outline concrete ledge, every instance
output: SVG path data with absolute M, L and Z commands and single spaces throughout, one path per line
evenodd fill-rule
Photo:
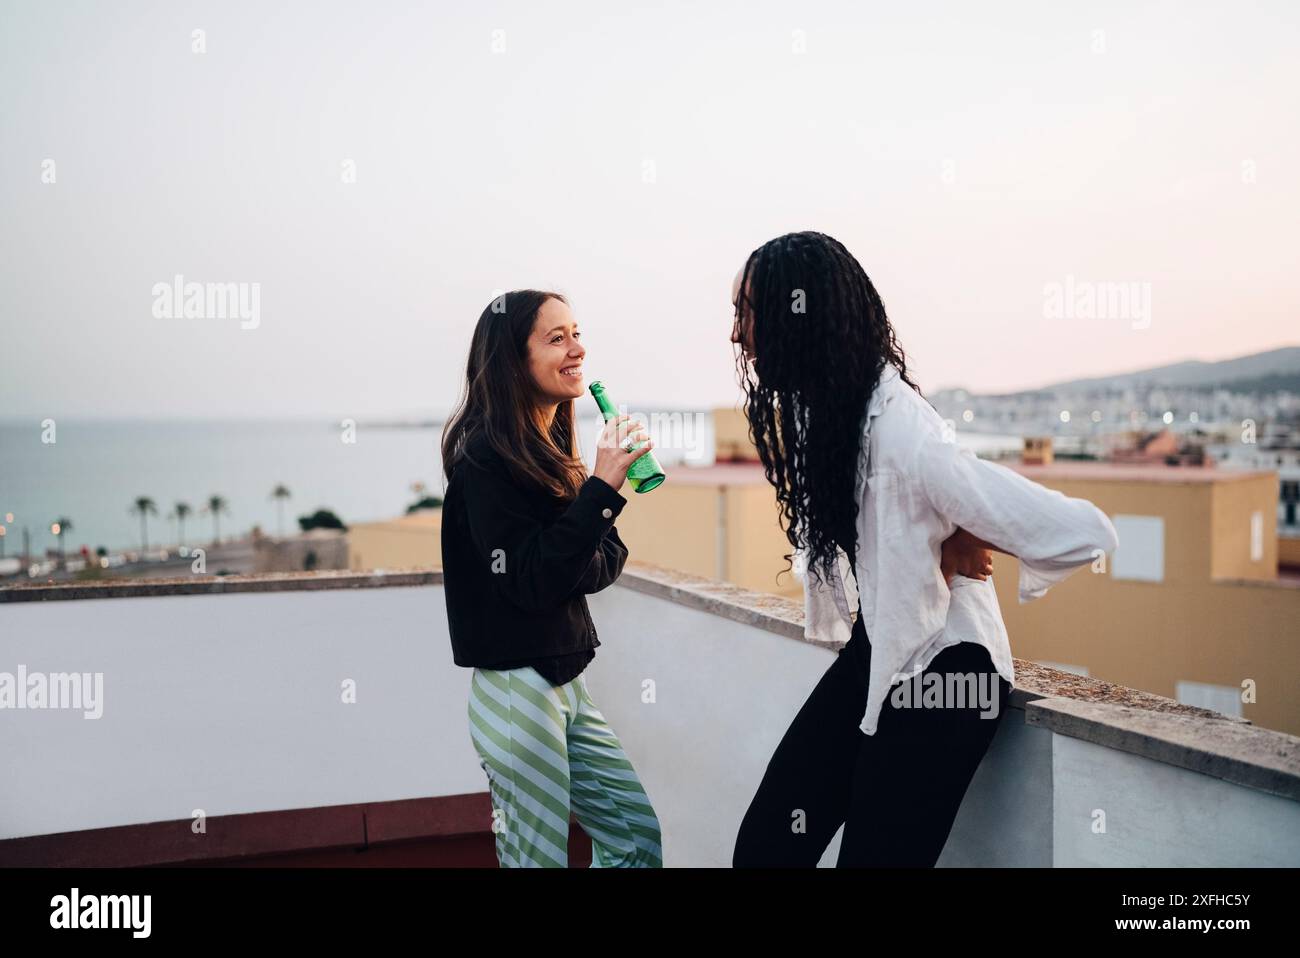
M 1300 802 L 1300 738 L 1221 717 L 1214 719 L 1158 712 L 1122 705 L 1052 697 L 1039 699 L 1026 706 L 1026 724 L 1193 771 Z
M 747 590 L 728 584 L 644 563 L 629 562 L 617 584 L 622 586 L 766 630 L 786 637 L 837 650 L 841 643 L 814 642 L 804 637 L 802 604 L 791 599 Z M 1011 704 L 1016 708 L 1041 697 L 1054 696 L 1131 706 L 1152 711 L 1178 714 L 1197 719 L 1212 719 L 1248 724 L 1247 720 L 1226 716 L 1208 709 L 1185 705 L 1175 700 L 1093 678 L 1076 675 L 1026 660 L 1015 659 L 1016 682 Z
M 839 643 L 812 642 L 804 636 L 802 605 L 786 598 L 748 590 L 730 584 L 640 562 L 627 562 L 617 585 L 771 632 L 786 637 L 837 650 Z
M 0 602 L 46 601 L 161 596 L 414 586 L 442 584 L 442 570 L 422 569 L 396 570 L 285 572 L 222 576 L 203 576 L 68 583 L 23 583 L 0 588 Z
M 1009 705 L 1024 710 L 1026 723 L 1273 794 L 1300 802 L 1300 738 L 1256 727 L 1244 719 L 1177 702 L 1169 698 L 1040 665 L 1030 661 L 1014 659 L 1016 680 Z M 730 585 L 640 563 L 628 563 L 618 584 L 805 642 L 802 605 L 794 600 L 753 592 Z

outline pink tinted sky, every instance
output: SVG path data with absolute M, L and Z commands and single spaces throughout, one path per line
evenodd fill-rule
M 502 4 L 470 10 L 320 3 L 10 9 L 0 43 L 0 204 L 0 304 L 4 317 L 3 415 L 372 416 L 447 409 L 456 398 L 471 326 L 496 289 L 549 285 L 569 294 L 587 335 L 589 376 L 605 379 L 620 401 L 669 406 L 733 402 L 729 292 L 732 275 L 750 249 L 785 231 L 816 228 L 840 238 L 859 258 L 882 294 L 922 386 L 998 391 L 1194 358 L 1225 358 L 1296 342 L 1300 143 L 1299 13 L 1294 5 L 1092 4 L 1069 12 L 1032 3 L 866 10 L 859 3 L 661 4 L 635 12 L 611 4 Z M 260 283 L 260 322 L 155 319 L 151 287 L 179 274 L 192 281 Z M 1150 284 L 1148 328 L 1125 317 L 1054 319 L 1044 314 L 1044 287 L 1065 281 Z M 42 163 L 55 160 L 57 182 L 42 183 Z M 206 53 L 192 51 L 193 29 L 205 30 Z M 356 183 L 342 182 L 343 161 L 356 162 Z

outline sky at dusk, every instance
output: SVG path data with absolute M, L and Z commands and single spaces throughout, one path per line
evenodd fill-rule
M 1300 220 L 1300 9 L 1291 3 L 882 4 L 798 2 L 643 4 L 43 3 L 2 1 L 0 20 L 0 417 L 376 417 L 446 412 L 457 399 L 472 325 L 499 289 L 551 287 L 569 296 L 586 341 L 588 377 L 606 380 L 617 399 L 649 408 L 732 404 L 737 396 L 730 340 L 732 276 L 751 250 L 783 232 L 815 228 L 844 242 L 879 289 L 921 387 L 1001 391 L 1191 359 L 1221 359 L 1300 342 L 1296 225 Z M 168 315 L 155 290 L 177 278 L 258 290 L 256 326 L 234 317 Z M 1145 317 L 1056 313 L 1045 304 L 1065 284 L 1128 284 L 1149 307 Z

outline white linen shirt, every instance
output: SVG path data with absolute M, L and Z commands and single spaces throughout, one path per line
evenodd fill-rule
M 851 610 L 859 601 L 871 650 L 867 705 L 860 729 L 871 736 L 891 685 L 922 672 L 940 651 L 963 641 L 984 645 L 997 672 L 1014 686 L 1014 670 L 1009 642 L 992 581 L 955 576 L 949 587 L 939 569 L 941 545 L 959 526 L 1019 559 L 1019 603 L 1043 596 L 1049 587 L 1119 545 L 1115 529 L 1108 517 L 1092 503 L 1044 487 L 999 464 L 982 460 L 958 444 L 935 409 L 901 379 L 895 366 L 887 362 L 870 400 L 859 451 L 857 482 L 857 563 L 847 584 L 848 558 L 840 548 L 835 574 L 825 583 L 808 570 L 804 550 L 796 551 L 794 562 L 805 592 L 805 635 L 812 640 L 848 641 L 852 629 Z

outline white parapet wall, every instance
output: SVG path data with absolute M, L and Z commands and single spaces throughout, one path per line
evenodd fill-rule
M 665 865 L 730 868 L 738 828 L 771 756 L 793 718 L 836 655 L 834 651 L 661 596 L 615 588 L 591 597 L 590 604 L 603 644 L 587 673 L 588 688 L 625 747 L 659 815 L 664 835 Z M 971 785 L 939 865 L 1051 865 L 1051 732 L 1025 727 L 1023 711 L 1013 708 L 1003 721 L 987 756 Z M 840 846 L 838 833 L 822 856 L 822 866 L 833 866 Z
M 102 717 L 92 720 L 73 710 L 0 710 L 0 767 L 6 770 L 0 794 L 0 839 L 191 817 L 197 809 L 212 816 L 486 791 L 486 784 L 466 730 L 468 672 L 452 665 L 441 585 L 415 587 L 273 591 L 204 595 L 170 595 L 0 604 L 0 671 L 102 673 Z

